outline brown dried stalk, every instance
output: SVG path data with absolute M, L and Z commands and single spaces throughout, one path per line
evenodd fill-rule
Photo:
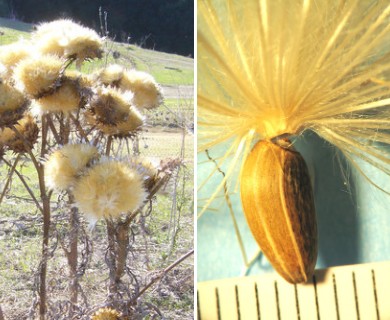
M 192 249 L 184 255 L 178 259 L 170 265 L 161 271 L 159 272 L 158 276 L 154 277 L 135 297 L 133 297 L 129 304 L 129 305 L 133 305 L 139 297 L 145 293 L 152 285 L 163 278 L 166 274 L 183 261 L 187 258 L 194 253 L 194 249 Z
M 16 166 L 18 163 L 20 158 L 20 154 L 18 154 L 16 159 L 15 159 L 13 164 L 10 169 L 7 180 L 5 184 L 2 192 L 0 196 L 0 204 L 1 204 L 6 192 L 7 192 L 9 186 L 12 180 L 12 177 L 15 170 Z
M 32 199 L 39 210 L 43 213 L 43 209 L 37 198 L 35 196 L 28 184 L 21 173 L 15 168 L 12 167 L 16 164 L 12 165 L 7 160 L 3 159 L 3 162 L 8 166 L 13 169 L 13 172 L 17 175 L 27 191 Z

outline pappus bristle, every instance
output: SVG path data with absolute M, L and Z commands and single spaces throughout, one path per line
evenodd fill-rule
M 268 0 L 239 2 L 203 0 L 198 2 L 198 102 L 199 152 L 225 142 L 229 143 L 228 151 L 218 162 L 221 167 L 233 156 L 233 160 L 227 171 L 224 181 L 228 181 L 233 174 L 238 174 L 255 140 L 271 140 L 279 136 L 299 135 L 306 130 L 312 130 L 338 148 L 352 161 L 356 156 L 389 173 L 389 157 L 375 142 L 390 144 L 390 124 L 389 117 L 390 89 L 385 84 L 390 75 L 390 26 L 388 22 L 390 15 L 390 5 L 384 1 L 320 1 L 304 0 L 300 1 Z M 215 192 L 214 197 L 223 188 L 222 183 Z

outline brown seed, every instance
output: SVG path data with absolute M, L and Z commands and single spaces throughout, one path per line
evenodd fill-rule
M 313 274 L 317 257 L 317 246 L 318 240 L 316 218 L 313 193 L 307 167 L 303 157 L 297 152 L 288 147 L 285 139 L 283 146 L 275 144 L 269 141 L 261 141 L 256 144 L 249 155 L 244 165 L 241 177 L 241 197 L 244 210 L 249 226 L 260 248 L 278 273 L 290 283 L 306 282 Z

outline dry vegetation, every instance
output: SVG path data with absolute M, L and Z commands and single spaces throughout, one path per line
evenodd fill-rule
M 119 139 L 110 134 L 102 134 L 94 130 L 81 134 L 88 126 L 82 122 L 78 111 L 71 116 L 64 113 L 46 113 L 36 118 L 40 133 L 34 150 L 16 154 L 7 148 L 0 167 L 0 319 L 92 319 L 101 319 L 95 313 L 104 306 L 118 310 L 119 317 L 113 313 L 113 319 L 193 319 L 193 259 L 191 253 L 193 246 L 193 138 L 191 131 L 193 126 L 192 96 L 184 95 L 177 88 L 177 94 L 171 95 L 160 107 L 143 112 L 147 117 L 146 123 L 134 132 Z M 48 197 L 42 197 L 42 174 L 46 158 L 61 145 L 69 142 L 95 141 L 100 153 L 128 164 L 134 156 L 139 154 L 150 159 L 160 175 L 147 186 L 148 195 L 145 204 L 130 213 L 98 220 L 93 229 L 89 220 L 74 204 L 72 190 L 52 191 L 45 186 L 44 192 Z M 49 197 L 49 221 L 42 204 Z M 90 72 L 101 65 L 89 63 L 84 69 Z M 122 45 L 110 44 L 107 53 L 109 58 L 113 47 Z M 130 57 L 123 55 L 116 62 L 126 61 Z M 49 244 L 42 252 L 42 242 Z M 138 55 L 140 61 L 147 61 L 142 55 Z M 46 300 L 44 309 L 42 305 L 42 297 Z M 176 83 L 167 81 L 171 88 Z M 126 51 L 136 51 L 142 52 L 139 48 Z

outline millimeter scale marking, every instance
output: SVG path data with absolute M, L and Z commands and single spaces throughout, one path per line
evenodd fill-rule
M 390 320 L 390 262 L 379 262 L 374 263 L 334 267 L 316 271 L 312 279 L 306 284 L 291 285 L 276 274 L 265 274 L 261 275 L 202 282 L 197 284 L 197 320 L 206 320 L 291 320 Z

